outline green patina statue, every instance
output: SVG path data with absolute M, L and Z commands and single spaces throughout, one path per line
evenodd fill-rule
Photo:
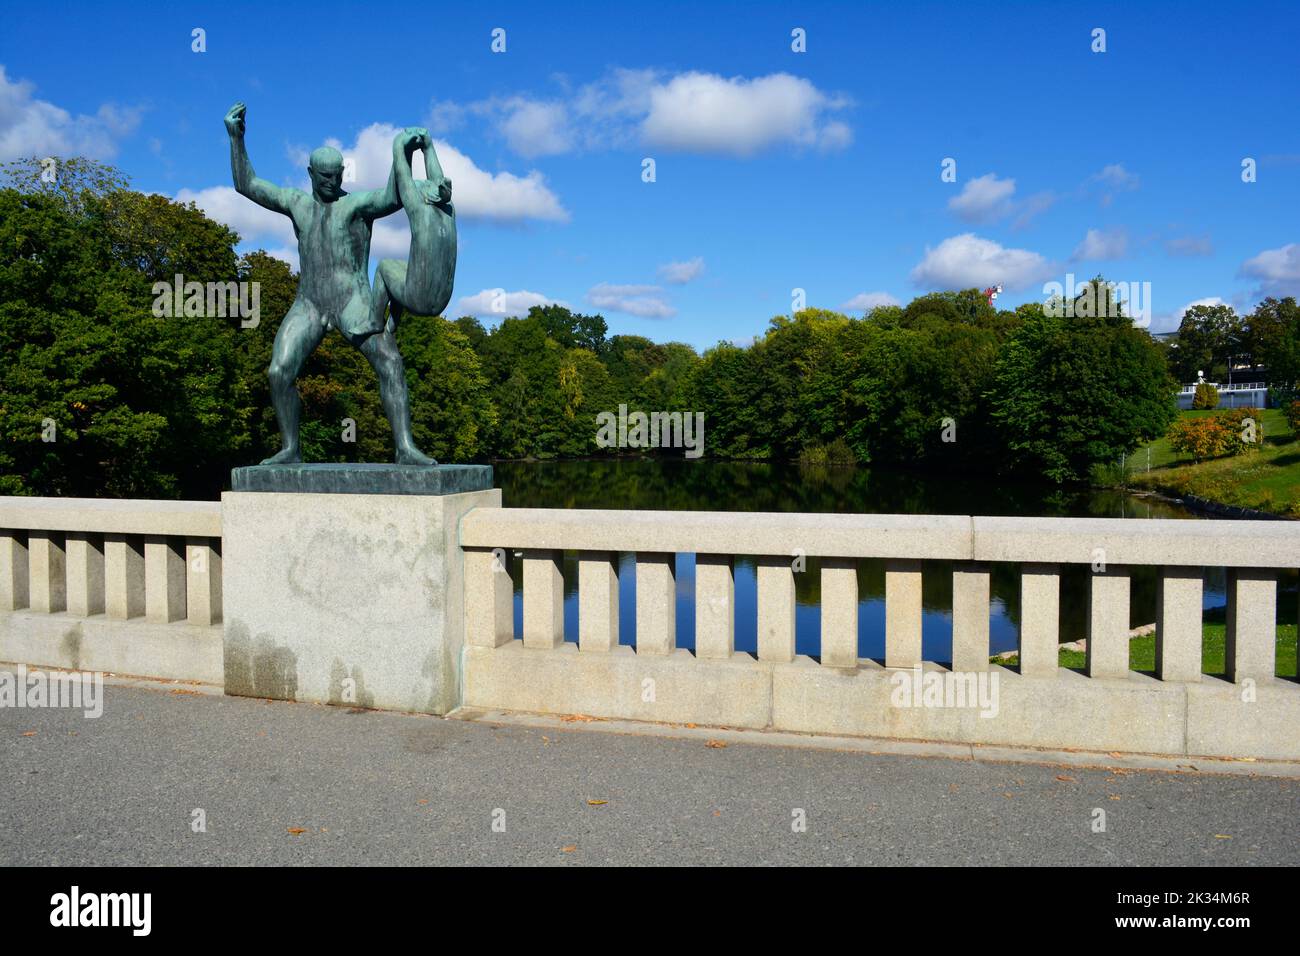
M 232 177 L 237 191 L 260 205 L 290 217 L 299 243 L 300 274 L 297 296 L 276 333 L 269 371 L 271 395 L 281 434 L 282 448 L 262 464 L 301 463 L 299 428 L 302 405 L 295 382 L 303 366 L 331 325 L 363 352 L 377 374 L 381 400 L 394 434 L 396 464 L 433 466 L 438 462 L 420 452 L 413 440 L 404 365 L 395 340 L 396 325 L 406 311 L 421 315 L 440 315 L 451 297 L 456 257 L 456 233 L 450 181 L 443 176 L 427 129 L 410 127 L 396 135 L 393 146 L 393 165 L 386 188 L 349 194 L 342 189 L 343 157 L 334 147 L 320 147 L 311 153 L 308 168 L 313 191 L 279 187 L 255 176 L 244 145 L 246 106 L 237 102 L 224 117 L 231 144 Z M 413 234 L 408 263 L 387 259 L 380 262 L 372 289 L 367 276 L 373 221 L 394 213 L 404 207 Z M 417 149 L 424 152 L 427 179 L 415 180 L 410 160 Z

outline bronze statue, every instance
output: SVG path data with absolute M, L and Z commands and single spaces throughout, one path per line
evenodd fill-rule
M 342 190 L 343 156 L 333 147 L 320 147 L 311 153 L 308 169 L 313 191 L 279 187 L 255 176 L 244 145 L 246 105 L 237 102 L 224 117 L 230 139 L 232 175 L 237 191 L 260 205 L 291 217 L 299 245 L 300 273 L 297 297 L 277 330 L 269 371 L 271 395 L 281 435 L 282 449 L 262 464 L 301 463 L 299 432 L 302 403 L 295 384 L 302 367 L 332 325 L 365 355 L 378 376 L 380 397 L 394 436 L 396 464 L 437 465 L 414 444 L 404 366 L 394 335 L 402 313 L 439 315 L 451 297 L 456 255 L 456 234 L 450 181 L 443 176 L 427 130 L 411 127 L 396 135 L 393 148 L 394 163 L 386 188 L 355 193 Z M 409 261 L 382 260 L 372 289 L 367 277 L 373 221 L 405 207 L 413 235 Z M 427 180 L 414 180 L 409 165 L 416 148 L 424 150 Z

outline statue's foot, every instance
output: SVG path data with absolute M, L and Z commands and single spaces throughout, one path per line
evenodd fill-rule
M 399 448 L 395 456 L 395 463 L 401 465 L 410 465 L 431 467 L 439 465 L 435 458 L 425 455 L 413 446 L 403 449 Z
M 296 449 L 285 448 L 276 454 L 262 461 L 262 465 L 284 464 L 291 463 L 301 463 L 301 453 Z

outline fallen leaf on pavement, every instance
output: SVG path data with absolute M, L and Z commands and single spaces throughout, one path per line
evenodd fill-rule
M 300 827 L 288 827 L 287 832 L 295 836 L 306 832 L 306 828 Z
M 602 800 L 588 799 L 587 804 L 591 806 L 599 806 L 608 804 L 608 800 Z
M 727 747 L 727 743 L 720 740 L 708 740 L 706 743 L 706 747 L 716 749 L 721 749 Z
M 37 731 L 28 731 L 20 734 L 20 736 L 27 737 L 31 737 L 37 735 Z
M 565 853 L 571 853 L 577 850 L 577 845 L 567 845 L 569 846 L 562 847 L 561 851 Z
M 1066 775 L 1057 775 L 1056 778 L 1058 781 L 1073 782 L 1077 782 L 1076 778 Z

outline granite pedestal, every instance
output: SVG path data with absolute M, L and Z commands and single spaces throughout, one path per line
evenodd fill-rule
M 224 586 L 224 672 L 226 694 L 441 714 L 459 704 L 461 650 L 463 642 L 463 560 L 457 539 L 458 521 L 469 509 L 500 507 L 500 491 L 492 488 L 491 466 L 297 465 L 237 468 L 232 476 L 233 491 L 222 495 Z

